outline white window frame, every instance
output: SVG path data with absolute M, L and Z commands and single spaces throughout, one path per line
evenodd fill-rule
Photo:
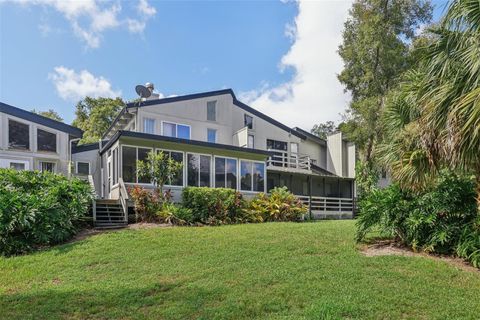
M 207 111 L 207 118 L 206 116 L 207 121 L 216 122 L 217 122 L 217 100 L 209 100 L 211 101 L 207 101 L 206 107 Z M 208 104 L 210 103 L 214 103 L 214 118 L 213 120 L 209 119 L 208 118 Z
M 216 129 L 211 128 L 207 128 L 207 142 L 213 143 L 217 143 L 217 134 L 218 130 Z M 215 140 L 216 141 L 212 142 L 208 140 L 209 131 L 213 131 L 215 134 Z
M 25 168 L 24 170 L 30 170 L 30 161 L 26 160 L 10 159 L 0 158 L 0 168 L 12 168 L 10 167 L 11 163 L 13 163 L 24 164 Z
M 238 159 L 239 161 L 237 165 L 238 169 L 238 176 L 237 181 L 238 185 L 238 189 L 240 192 L 257 194 L 258 193 L 262 193 L 260 192 L 266 193 L 267 183 L 267 166 L 265 162 L 255 160 L 245 159 Z M 241 189 L 241 163 L 242 161 L 247 162 L 251 162 L 252 164 L 252 170 L 253 168 L 253 164 L 257 163 L 262 164 L 264 165 L 264 169 L 263 175 L 264 173 L 264 190 L 262 191 L 245 190 Z M 252 173 L 251 182 L 252 188 L 253 190 L 253 175 Z
M 34 137 L 35 143 L 35 148 L 36 152 L 50 154 L 59 154 L 59 138 L 57 132 L 45 127 L 36 126 L 35 129 Z M 56 143 L 56 151 L 54 152 L 49 151 L 39 150 L 38 145 L 38 130 L 43 130 L 43 131 L 51 133 L 55 135 Z
M 213 180 L 213 176 L 212 178 L 214 168 L 213 167 L 213 163 L 212 158 L 213 160 L 214 156 L 215 155 L 202 153 L 186 152 L 185 160 L 184 161 L 187 165 L 185 166 L 186 168 L 186 174 L 185 178 L 186 180 L 185 187 L 186 187 L 190 186 L 188 184 L 188 155 L 201 156 L 201 155 L 210 157 L 210 185 L 207 187 L 211 188 L 214 183 Z M 198 177 L 200 183 L 200 165 L 199 167 L 199 170 Z M 200 164 L 200 156 L 199 158 L 199 166 Z
M 118 158 L 119 157 L 118 161 L 120 162 L 121 166 L 119 166 L 119 170 L 122 170 L 121 171 L 121 176 L 119 171 L 119 178 L 120 176 L 123 180 L 123 147 L 129 147 L 136 148 L 136 155 L 135 164 L 138 159 L 138 149 L 140 148 L 144 149 L 148 149 L 151 151 L 155 149 L 151 147 L 137 146 L 135 145 L 121 144 L 121 158 L 119 154 Z M 135 181 L 137 182 L 123 182 L 126 184 L 136 184 L 142 186 L 149 186 L 154 185 L 150 182 L 151 183 L 142 183 L 138 182 L 138 174 L 136 174 L 136 177 Z M 112 149 L 112 153 L 114 148 Z
M 46 160 L 40 159 L 38 161 L 38 170 L 42 172 L 42 163 L 52 163 L 53 165 L 53 169 L 52 173 L 57 173 L 58 171 L 58 162 L 54 160 L 44 159 Z
M 178 138 L 178 127 L 179 125 L 189 127 L 189 136 L 188 140 L 191 140 L 191 135 L 192 133 L 191 126 L 187 124 L 179 123 L 168 121 L 162 121 L 161 124 L 161 135 L 164 136 L 166 136 L 167 135 L 164 135 L 164 124 L 166 123 L 170 124 L 174 124 L 176 127 L 176 136 L 173 138 Z M 167 137 L 171 137 L 169 136 L 167 136 Z M 179 138 L 182 139 L 184 138 Z
M 156 119 L 148 117 L 144 117 L 143 120 L 143 133 L 151 134 L 155 134 L 155 129 Z M 153 132 L 146 132 L 146 122 L 150 120 L 154 121 L 153 122 Z
M 33 149 L 34 151 L 33 144 L 35 142 L 37 141 L 31 141 L 36 139 L 32 139 L 32 127 L 31 123 L 22 120 L 18 120 L 17 118 L 8 117 L 7 115 L 7 126 L 6 130 L 7 142 L 6 140 L 7 145 L 6 146 L 8 150 L 23 152 L 29 151 L 30 153 Z M 29 128 L 28 136 L 29 142 L 29 148 L 27 149 L 23 149 L 11 148 L 10 146 L 9 137 L 10 139 L 9 130 L 9 122 L 10 120 L 27 125 Z
M 163 152 L 173 152 L 182 153 L 183 157 L 182 170 L 183 175 L 182 178 L 182 185 L 180 186 L 176 185 L 172 185 L 166 184 L 163 186 L 170 188 L 184 188 L 186 185 L 186 164 L 186 153 L 183 151 L 179 150 L 167 149 L 159 148 L 155 148 L 155 151 L 156 153 L 160 151 Z
M 236 161 L 236 166 L 235 170 L 236 174 L 236 181 L 237 179 L 236 185 L 234 190 L 239 190 L 239 169 L 240 159 L 236 158 L 218 155 L 214 155 L 212 166 L 213 166 L 213 173 L 212 171 L 213 177 L 213 188 L 217 188 L 216 184 L 215 169 L 215 160 L 218 158 L 234 160 Z M 225 177 L 225 185 L 227 184 L 226 167 L 225 165 L 225 173 L 224 171 Z
M 91 175 L 91 165 L 90 161 L 76 161 L 76 174 L 80 174 L 78 172 L 78 164 L 81 163 L 87 163 L 88 165 L 88 175 Z
M 250 130 L 254 130 L 255 128 L 254 121 L 254 117 L 252 115 L 245 113 L 244 114 L 244 127 L 246 127 Z M 246 118 L 247 116 L 251 118 L 253 120 L 251 121 L 252 125 L 251 128 L 248 128 L 248 125 L 245 124 L 246 120 Z

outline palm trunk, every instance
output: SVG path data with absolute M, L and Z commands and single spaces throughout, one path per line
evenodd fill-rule
M 476 175 L 476 197 L 478 213 L 480 216 L 480 170 Z

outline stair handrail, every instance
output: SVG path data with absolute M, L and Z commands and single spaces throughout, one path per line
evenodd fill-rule
M 119 187 L 119 199 L 121 203 L 124 215 L 124 221 L 127 222 L 128 220 L 128 203 L 129 196 L 123 180 L 120 176 L 118 179 Z
M 93 175 L 88 175 L 87 179 L 92 191 L 93 191 L 94 195 L 94 197 L 92 201 L 92 209 L 93 221 L 96 221 L 96 200 L 98 197 L 96 191 L 94 182 Z

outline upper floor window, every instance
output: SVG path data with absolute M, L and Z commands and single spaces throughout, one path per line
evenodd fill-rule
M 177 124 L 175 123 L 163 122 L 163 134 L 164 136 L 175 137 L 185 139 L 190 139 L 190 126 L 186 125 Z
M 287 151 L 288 144 L 286 143 L 288 142 L 274 140 L 270 139 L 267 139 L 267 149 L 272 150 L 276 150 Z
M 155 120 L 150 118 L 144 118 L 144 133 L 154 134 L 155 132 Z
M 244 116 L 244 126 L 247 127 L 249 128 L 247 129 L 253 129 L 253 117 L 246 114 Z
M 247 147 L 250 148 L 254 148 L 254 136 L 252 135 L 248 135 L 247 140 Z
M 57 152 L 57 147 L 56 134 L 41 129 L 37 129 L 37 151 Z
M 211 101 L 207 102 L 207 120 L 212 121 L 216 121 L 216 101 Z
M 213 129 L 207 129 L 207 141 L 212 143 L 216 143 L 216 138 L 217 130 Z
M 9 120 L 9 127 L 8 132 L 9 142 L 8 146 L 13 149 L 17 149 L 30 150 L 30 144 L 29 140 L 30 136 L 29 131 L 30 125 L 19 122 L 13 120 Z

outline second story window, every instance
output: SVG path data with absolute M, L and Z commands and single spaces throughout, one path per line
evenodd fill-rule
M 190 126 L 186 125 L 177 124 L 175 123 L 163 122 L 163 135 L 166 136 L 179 138 L 184 139 L 190 139 Z
M 216 121 L 216 101 L 211 101 L 207 102 L 207 120 L 210 121 Z
M 30 128 L 28 124 L 26 124 L 11 120 L 9 120 L 8 135 L 8 144 L 9 148 L 14 149 L 30 150 L 30 143 L 29 139 L 30 137 L 29 128 Z
M 144 118 L 144 133 L 154 134 L 155 132 L 155 120 L 150 118 Z
M 40 129 L 37 129 L 37 150 L 40 151 L 53 152 L 57 152 L 57 147 L 56 134 Z
M 216 143 L 216 136 L 217 130 L 213 129 L 207 129 L 207 141 L 212 143 Z
M 249 128 L 247 129 L 253 129 L 253 117 L 246 114 L 244 116 L 244 126 L 247 127 Z
M 276 150 L 287 151 L 288 144 L 286 143 L 288 142 L 274 140 L 272 139 L 267 139 L 266 143 L 267 145 L 267 149 L 272 150 Z
M 254 136 L 252 135 L 248 135 L 247 142 L 247 147 L 250 148 L 254 148 Z

